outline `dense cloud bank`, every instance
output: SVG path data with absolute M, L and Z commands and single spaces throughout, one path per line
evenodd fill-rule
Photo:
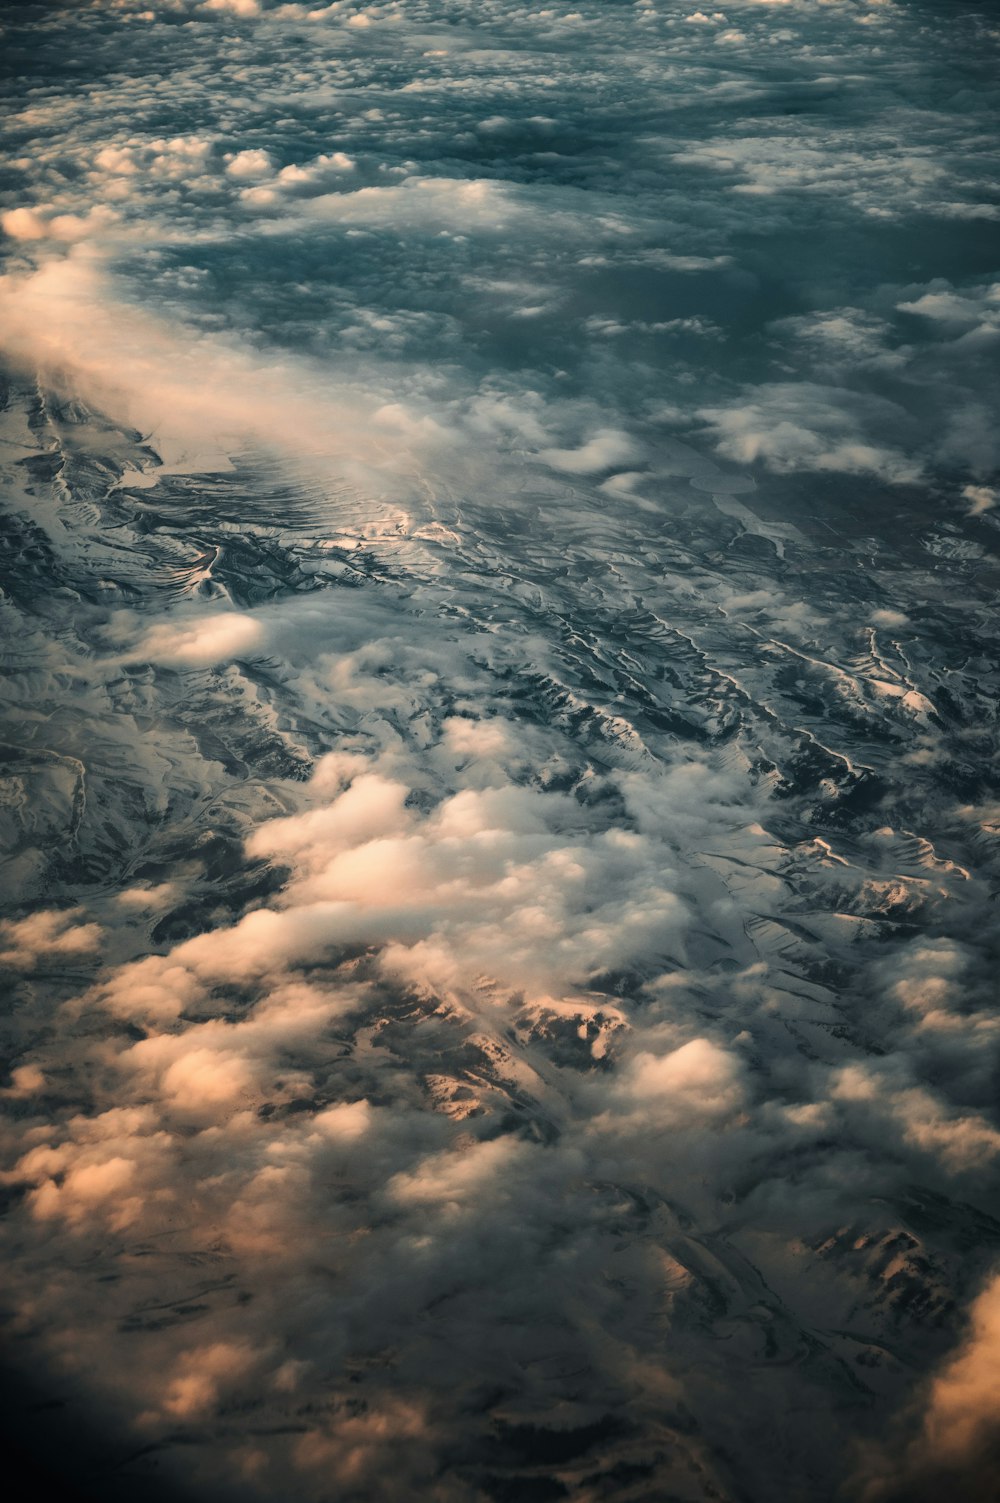
M 26 1443 L 104 1503 L 157 1487 L 170 1500 L 690 1500 L 767 1503 L 995 1496 L 1000 1315 L 996 990 L 998 534 L 995 12 L 991 6 L 877 0 L 731 0 L 718 10 L 659 0 L 547 8 L 496 3 L 281 4 L 260 0 L 97 0 L 88 6 L 7 6 L 2 230 L 3 848 L 5 1358 Z

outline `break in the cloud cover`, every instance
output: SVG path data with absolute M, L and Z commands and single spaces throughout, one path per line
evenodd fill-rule
M 995 84 L 1000 18 L 987 0 L 640 0 L 273 3 L 266 0 L 102 0 L 3 8 L 8 104 L 3 123 L 4 845 L 6 1408 L 25 1445 L 103 1503 L 142 1496 L 250 1503 L 893 1500 L 993 1498 L 1000 1354 L 1000 1140 L 992 892 L 997 868 L 998 238 Z

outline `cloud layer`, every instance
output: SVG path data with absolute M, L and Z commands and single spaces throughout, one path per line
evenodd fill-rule
M 564 10 L 508 4 L 292 4 L 277 0 L 102 0 L 86 8 L 9 7 L 3 25 L 15 77 L 0 198 L 5 662 L 0 812 L 5 858 L 0 970 L 10 996 L 2 1093 L 9 1363 L 40 1386 L 42 1409 L 11 1399 L 31 1443 L 108 1500 L 161 1486 L 165 1500 L 606 1500 L 987 1499 L 995 1471 L 998 1246 L 996 887 L 996 284 L 992 150 L 996 27 L 983 10 L 870 0 L 732 0 L 720 11 L 656 0 Z

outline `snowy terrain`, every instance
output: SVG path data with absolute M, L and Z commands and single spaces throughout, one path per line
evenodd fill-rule
M 671 0 L 588 0 L 576 11 L 491 1 L 289 4 L 250 0 L 98 0 L 84 7 L 6 6 L 0 300 L 2 985 L 5 1405 L 14 1439 L 81 1497 L 203 1503 L 894 1502 L 995 1498 L 1000 1301 L 997 925 L 1000 500 L 996 10 L 960 0 L 733 0 L 706 13 Z

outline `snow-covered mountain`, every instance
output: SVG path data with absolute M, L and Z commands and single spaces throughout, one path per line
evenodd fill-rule
M 274 5 L 251 0 L 101 0 L 88 7 L 8 6 L 0 316 L 3 569 L 0 804 L 3 855 L 5 1368 L 14 1443 L 88 1497 L 181 1500 L 733 1500 L 993 1498 L 1000 1315 L 996 976 L 998 569 L 995 228 L 990 87 L 999 32 L 990 7 L 858 0 L 740 0 L 706 13 L 664 0 L 560 10 L 497 4 Z

